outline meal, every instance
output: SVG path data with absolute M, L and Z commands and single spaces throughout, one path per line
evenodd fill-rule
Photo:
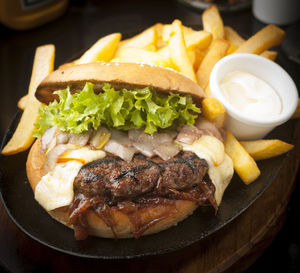
M 121 33 L 114 33 L 100 39 L 78 59 L 63 65 L 53 72 L 54 48 L 51 44 L 39 47 L 36 52 L 28 95 L 21 99 L 18 105 L 24 112 L 14 135 L 1 152 L 6 155 L 14 154 L 25 150 L 37 139 L 31 147 L 26 164 L 27 175 L 36 200 L 56 220 L 74 229 L 76 240 L 85 239 L 89 234 L 109 238 L 135 238 L 167 229 L 189 216 L 199 206 L 212 206 L 217 213 L 223 194 L 235 171 L 246 184 L 252 183 L 260 173 L 255 161 L 278 155 L 289 150 L 294 146 L 279 140 L 255 140 L 239 142 L 232 134 L 223 129 L 226 116 L 225 107 L 215 98 L 211 97 L 209 86 L 210 73 L 216 63 L 226 55 L 236 52 L 247 52 L 275 59 L 276 53 L 267 49 L 281 43 L 285 33 L 280 29 L 269 25 L 245 42 L 231 27 L 224 26 L 217 7 L 213 5 L 203 13 L 204 30 L 196 30 L 183 26 L 179 19 L 168 25 L 157 24 L 129 39 L 121 41 Z M 231 93 L 232 99 L 239 95 Z M 260 36 L 265 37 L 260 43 Z

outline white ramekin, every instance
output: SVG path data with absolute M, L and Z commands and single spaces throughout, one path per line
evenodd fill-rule
M 293 114 L 297 106 L 298 98 L 298 93 L 294 82 L 287 72 L 276 63 L 258 55 L 243 53 L 236 53 L 222 58 L 214 67 L 211 73 L 209 82 L 212 96 L 217 98 L 224 106 L 227 112 L 227 116 L 225 124 L 225 129 L 231 131 L 239 140 L 246 140 L 262 138 L 274 128 L 279 125 L 287 121 Z M 282 106 L 282 110 L 280 114 L 273 118 L 266 117 L 262 117 L 258 119 L 250 116 L 245 115 L 231 105 L 227 100 L 221 91 L 219 84 L 223 77 L 227 74 L 234 71 L 241 71 L 250 73 L 264 80 L 275 89 L 281 100 Z

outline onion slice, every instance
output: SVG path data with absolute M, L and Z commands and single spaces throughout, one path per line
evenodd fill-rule
M 57 128 L 57 126 L 52 126 L 54 127 L 50 127 L 45 130 L 41 138 L 41 152 L 43 152 L 47 150 L 52 140 L 54 139 Z
M 136 150 L 134 147 L 130 147 L 122 144 L 115 140 L 111 139 L 105 144 L 104 149 L 105 151 L 120 157 L 121 158 L 126 161 L 131 161 L 132 158 Z
M 207 135 L 216 137 L 217 138 L 221 141 L 224 142 L 225 138 L 225 134 L 223 130 L 224 129 L 219 128 L 215 123 L 211 122 L 204 118 L 199 118 L 196 123 L 196 127 L 203 132 L 203 135 Z
M 78 134 L 70 134 L 69 142 L 68 143 L 80 146 L 85 146 L 88 142 L 91 135 L 91 132 L 89 131 L 84 133 Z
M 50 171 L 54 169 L 56 165 L 58 158 L 64 153 L 69 150 L 75 149 L 76 147 L 75 145 L 69 144 L 59 144 L 47 153 L 46 157 L 46 161 L 45 166 L 46 171 Z
M 184 125 L 180 131 L 176 139 L 176 141 L 187 144 L 191 145 L 195 141 L 200 138 L 203 134 L 203 132 L 198 129 L 194 126 L 186 125 Z
M 154 153 L 160 157 L 165 161 L 170 159 L 176 155 L 180 152 L 180 146 L 179 148 L 176 144 L 169 142 L 160 145 L 154 149 Z

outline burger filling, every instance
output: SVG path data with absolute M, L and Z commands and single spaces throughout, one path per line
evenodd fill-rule
M 103 92 L 95 95 L 92 84 L 87 83 L 82 91 L 71 94 L 70 89 L 57 91 L 60 100 L 51 103 L 40 110 L 41 116 L 37 123 L 36 136 L 41 136 L 42 150 L 46 155 L 45 167 L 48 173 L 37 186 L 34 197 L 47 209 L 52 210 L 60 206 L 56 206 L 55 195 L 59 196 L 59 201 L 64 200 L 61 186 L 56 184 L 59 179 L 51 179 L 63 176 L 56 174 L 58 165 L 76 161 L 80 164 L 73 182 L 69 188 L 68 203 L 63 203 L 69 214 L 69 224 L 74 227 L 76 239 L 85 239 L 88 233 L 87 213 L 92 211 L 108 225 L 115 235 L 112 211 L 117 210 L 127 214 L 134 227 L 133 235 L 138 238 L 150 227 L 160 221 L 176 213 L 176 200 L 190 200 L 202 205 L 211 205 L 217 210 L 220 199 L 215 197 L 218 190 L 212 180 L 230 181 L 233 171 L 231 162 L 224 172 L 224 162 L 228 162 L 222 141 L 224 136 L 223 131 L 203 118 L 195 120 L 200 109 L 193 104 L 190 96 L 183 96 L 176 94 L 162 95 L 157 93 L 150 87 L 132 91 L 122 90 L 117 92 L 108 85 L 104 85 Z M 141 212 L 148 207 L 160 209 L 153 221 L 145 221 L 141 216 Z M 43 195 L 48 196 L 50 191 L 54 197 L 51 206 L 45 205 Z

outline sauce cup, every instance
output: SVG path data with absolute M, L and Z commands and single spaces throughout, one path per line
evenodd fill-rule
M 239 53 L 235 53 L 221 59 L 214 67 L 211 73 L 209 82 L 212 96 L 218 99 L 223 105 L 227 111 L 227 115 L 225 125 L 225 129 L 230 131 L 236 137 L 241 140 L 249 140 L 262 138 L 277 126 L 287 121 L 293 114 L 297 106 L 298 98 L 298 94 L 296 86 L 292 79 L 284 69 L 274 62 L 269 60 L 266 58 L 255 54 Z M 247 116 L 230 104 L 222 92 L 220 87 L 220 83 L 224 76 L 233 71 L 241 71 L 249 73 L 263 80 L 272 87 L 280 97 L 282 109 L 280 113 L 274 117 L 269 117 L 263 116 L 256 118 L 250 115 Z

